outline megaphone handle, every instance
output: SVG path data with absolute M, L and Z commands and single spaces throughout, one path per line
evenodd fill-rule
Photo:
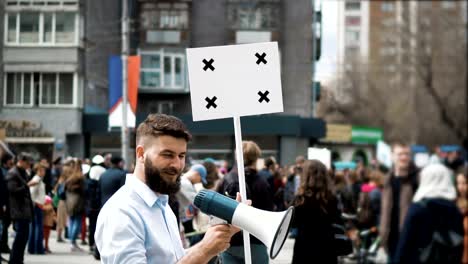
M 238 116 L 233 116 L 234 123 L 234 127 L 236 147 L 237 166 L 238 170 L 239 190 L 241 194 L 241 199 L 244 204 L 247 200 L 246 192 L 245 175 L 242 144 L 242 137 L 240 117 Z M 251 264 L 250 240 L 249 233 L 243 230 L 244 248 L 244 258 L 246 264 Z

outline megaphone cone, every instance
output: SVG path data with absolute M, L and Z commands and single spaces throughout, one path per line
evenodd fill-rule
M 218 217 L 252 234 L 266 245 L 270 250 L 270 258 L 274 259 L 278 255 L 282 248 L 289 232 L 290 226 L 294 211 L 293 206 L 282 212 L 272 212 L 258 209 L 238 202 L 228 197 L 222 195 L 213 191 L 205 190 L 201 190 L 195 198 L 194 204 L 204 213 Z

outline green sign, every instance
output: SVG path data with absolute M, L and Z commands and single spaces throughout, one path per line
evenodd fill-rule
M 370 144 L 376 144 L 379 140 L 383 140 L 383 133 L 382 129 L 377 128 L 365 127 L 359 127 L 353 126 L 352 129 L 352 133 L 351 140 L 353 143 Z

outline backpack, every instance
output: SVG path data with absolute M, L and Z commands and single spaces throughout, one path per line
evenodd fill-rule
M 432 218 L 435 220 L 436 228 L 432 235 L 429 245 L 424 248 L 420 249 L 419 256 L 419 261 L 422 263 L 460 263 L 462 257 L 463 249 L 463 234 L 460 234 L 450 228 L 446 230 L 438 229 L 441 225 L 440 224 L 444 222 L 443 218 L 447 216 L 441 215 L 436 216 L 432 215 Z M 424 208 L 429 208 L 427 200 L 423 200 L 421 203 Z

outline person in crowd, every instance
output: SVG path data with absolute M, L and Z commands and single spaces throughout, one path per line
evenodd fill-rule
M 113 157 L 111 160 L 111 164 L 110 168 L 103 172 L 99 178 L 99 186 L 101 201 L 101 208 L 109 200 L 111 196 L 121 188 L 125 183 L 126 172 L 123 169 L 124 160 L 120 157 Z
M 370 172 L 369 178 L 369 182 L 362 185 L 359 199 L 358 208 L 358 212 L 357 214 L 360 228 L 368 228 L 377 227 L 379 223 L 380 219 L 381 203 L 381 196 L 383 185 L 383 181 L 384 175 L 378 170 L 374 170 Z
M 275 174 L 276 168 L 276 162 L 275 158 L 271 156 L 271 157 L 266 158 L 264 162 L 264 168 L 261 169 L 258 173 L 258 174 L 266 180 L 270 185 L 270 190 L 274 191 L 274 179 L 273 175 Z
M 252 200 L 252 206 L 256 208 L 269 211 L 273 211 L 274 205 L 269 184 L 264 178 L 259 175 L 256 169 L 257 160 L 261 155 L 261 150 L 255 142 L 251 141 L 245 141 L 242 143 L 245 172 L 245 178 L 247 197 Z M 244 248 L 242 234 L 235 234 L 231 241 L 231 247 L 221 254 L 222 263 L 230 264 L 235 263 L 244 263 Z M 234 198 L 237 192 L 239 192 L 239 181 L 237 167 L 227 174 L 217 188 L 217 192 L 226 195 L 226 194 Z M 267 248 L 261 241 L 254 237 L 250 236 L 252 259 L 252 263 L 269 263 Z
M 81 164 L 76 162 L 75 161 L 74 167 L 70 176 L 65 182 L 65 201 L 70 224 L 69 229 L 69 238 L 71 242 L 71 251 L 82 251 L 82 249 L 77 245 L 76 241 L 82 227 L 82 217 L 85 212 L 85 179 L 81 171 Z
M 411 160 L 411 153 L 410 148 L 407 144 L 398 142 L 392 145 L 392 150 L 393 168 L 386 177 L 382 193 L 382 203 L 381 208 L 379 232 L 381 239 L 381 244 L 389 258 L 391 263 L 395 257 L 396 250 L 401 230 L 408 210 L 410 206 L 418 185 L 418 170 Z
M 59 201 L 57 207 L 57 222 L 56 226 L 57 232 L 57 242 L 64 242 L 62 235 L 63 231 L 66 230 L 68 218 L 66 203 L 66 199 L 65 184 L 69 177 L 71 177 L 74 172 L 74 162 L 75 161 L 71 160 L 66 162 L 63 166 L 61 170 L 61 174 L 59 178 L 55 187 L 55 192 L 59 198 Z
M 274 210 L 277 211 L 282 211 L 286 209 L 287 208 L 284 201 L 284 192 L 285 186 L 287 179 L 285 172 L 280 168 L 278 168 L 274 171 L 273 178 L 273 188 L 272 192 L 273 194 Z
M 31 156 L 26 153 L 21 153 L 16 156 L 16 165 L 8 171 L 6 179 L 9 197 L 10 213 L 16 233 L 10 255 L 9 264 L 22 264 L 24 260 L 24 254 L 28 238 L 30 228 L 30 224 L 33 218 L 33 205 L 29 188 L 33 183 L 29 182 L 29 177 L 27 173 L 33 161 Z
M 95 236 L 96 244 L 101 254 L 101 263 L 108 263 L 205 263 L 222 251 L 228 248 L 232 235 L 240 230 L 230 225 L 218 225 L 210 227 L 207 231 L 203 240 L 185 252 L 179 237 L 179 232 L 175 215 L 167 203 L 169 195 L 175 193 L 179 190 L 181 173 L 185 165 L 187 146 L 191 136 L 182 121 L 172 116 L 160 114 L 150 114 L 138 127 L 136 133 L 136 163 L 134 173 L 128 175 L 124 186 L 105 203 L 99 214 Z
M 8 194 L 7 187 L 5 179 L 6 174 L 1 168 L 0 170 L 0 237 L 2 237 L 3 228 L 3 224 L 7 208 L 8 198 Z M 3 257 L 2 259 L 0 261 L 3 261 Z
M 204 189 L 216 190 L 216 184 L 219 180 L 218 169 L 215 164 L 213 159 L 207 158 L 202 164 L 206 169 L 207 173 L 206 180 L 206 184 L 198 183 L 193 185 L 197 193 Z M 195 210 L 195 214 L 192 221 L 194 231 L 199 232 L 206 232 L 210 225 L 210 217 L 203 213 L 198 210 Z M 197 239 L 191 240 L 192 245 L 200 241 L 203 237 L 203 235 L 199 235 L 201 236 Z M 208 263 L 216 263 L 214 259 Z
M 49 247 L 49 241 L 50 233 L 54 225 L 56 217 L 55 211 L 52 204 L 52 198 L 46 194 L 45 199 L 45 203 L 42 209 L 43 211 L 43 225 L 44 241 L 44 245 L 45 253 L 50 254 L 52 253 Z
M 80 227 L 79 235 L 81 240 L 81 245 L 87 245 L 86 239 L 87 229 L 87 224 L 86 217 L 87 219 L 86 210 L 86 180 L 89 175 L 85 173 L 83 173 L 83 167 L 87 168 L 85 167 L 87 166 L 83 166 L 83 162 L 81 159 L 75 158 L 74 157 L 75 164 L 74 169 L 76 174 L 78 174 L 82 175 L 84 182 L 84 189 L 85 193 L 84 193 L 82 198 L 84 199 L 84 209 L 80 219 L 81 220 Z M 73 245 L 72 248 L 73 250 Z
M 45 175 L 42 180 L 42 181 L 45 185 L 46 194 L 49 195 L 51 192 L 53 188 L 52 181 L 52 175 L 51 171 L 50 164 L 47 158 L 44 157 L 40 159 L 39 163 L 44 167 L 45 167 Z
M 206 181 L 207 173 L 206 168 L 200 164 L 196 164 L 192 166 L 187 172 L 181 176 L 180 189 L 176 194 L 177 201 L 179 202 L 179 220 L 181 221 L 184 228 L 184 233 L 189 233 L 194 231 L 193 224 L 193 218 L 196 213 L 196 208 L 193 204 L 194 199 L 197 194 L 197 189 L 196 191 L 195 185 L 200 183 L 207 184 L 207 179 Z M 194 244 L 200 240 L 198 236 L 189 238 L 190 244 Z
M 8 199 L 9 195 L 8 192 L 8 188 L 6 188 L 4 194 L 6 199 L 5 204 L 6 202 L 6 207 L 3 213 L 2 219 L 3 224 L 0 244 L 0 252 L 3 253 L 10 254 L 10 249 L 8 243 L 8 230 L 10 226 L 11 222 L 9 203 Z M 14 165 L 14 157 L 8 153 L 4 152 L 1 157 L 1 164 L 0 169 L 3 175 L 2 181 L 3 180 L 6 187 L 6 177 L 8 172 Z
M 102 165 L 106 168 L 106 169 L 111 167 L 112 165 L 112 155 L 111 153 L 107 153 L 104 157 L 104 160 Z
M 397 246 L 393 261 L 395 263 L 461 263 L 463 250 L 463 219 L 459 210 L 454 202 L 456 198 L 456 191 L 451 179 L 451 173 L 448 168 L 440 164 L 431 164 L 423 169 L 421 173 L 420 184 L 414 196 L 413 201 L 406 215 L 403 228 Z M 448 242 L 443 244 L 442 241 Z
M 220 179 L 220 174 L 218 168 L 215 163 L 215 161 L 211 158 L 206 158 L 202 164 L 206 169 L 207 171 L 207 175 L 206 179 L 207 183 L 202 186 L 206 189 L 212 189 L 216 186 Z
M 176 196 L 179 202 L 180 210 L 180 217 L 190 219 L 193 217 L 193 212 L 190 212 L 190 214 L 186 213 L 187 210 L 193 210 L 193 202 L 197 192 L 194 185 L 200 183 L 207 184 L 207 179 L 206 181 L 207 173 L 206 168 L 200 164 L 196 164 L 192 166 L 187 172 L 181 176 L 181 187 L 179 191 Z
M 337 199 L 333 193 L 332 183 L 327 170 L 324 164 L 317 160 L 305 161 L 301 184 L 293 201 L 295 209 L 292 226 L 297 228 L 298 231 L 294 246 L 292 264 L 307 263 L 337 263 L 337 256 L 334 250 L 334 231 L 332 225 L 340 222 L 340 213 L 338 209 Z
M 457 174 L 456 177 L 457 202 L 457 205 L 461 212 L 463 216 L 464 234 L 464 247 L 462 263 L 468 263 L 468 166 L 464 170 L 460 169 Z
M 62 175 L 62 157 L 58 157 L 53 160 L 51 170 L 51 184 L 52 186 L 56 186 L 60 176 Z
M 31 254 L 45 254 L 43 243 L 44 236 L 43 233 L 43 215 L 42 208 L 45 203 L 46 190 L 46 186 L 43 181 L 46 174 L 47 167 L 41 162 L 34 164 L 33 173 L 34 171 L 35 175 L 30 181 L 29 187 L 31 195 L 32 200 L 34 204 L 34 214 L 31 225 L 31 229 L 29 235 L 28 252 Z
M 359 179 L 359 175 L 357 171 L 353 170 L 345 170 L 345 177 L 347 184 L 347 191 L 350 196 L 349 207 L 348 209 L 350 213 L 355 214 L 357 213 L 358 203 L 361 190 L 361 183 Z
M 101 201 L 99 184 L 100 178 L 105 171 L 103 167 L 99 165 L 95 165 L 92 167 L 86 164 L 83 164 L 83 168 L 87 170 L 83 170 L 83 174 L 88 176 L 86 179 L 86 213 L 89 219 L 89 228 L 88 237 L 90 252 L 95 253 L 95 248 L 94 237 L 97 218 L 101 207 Z

